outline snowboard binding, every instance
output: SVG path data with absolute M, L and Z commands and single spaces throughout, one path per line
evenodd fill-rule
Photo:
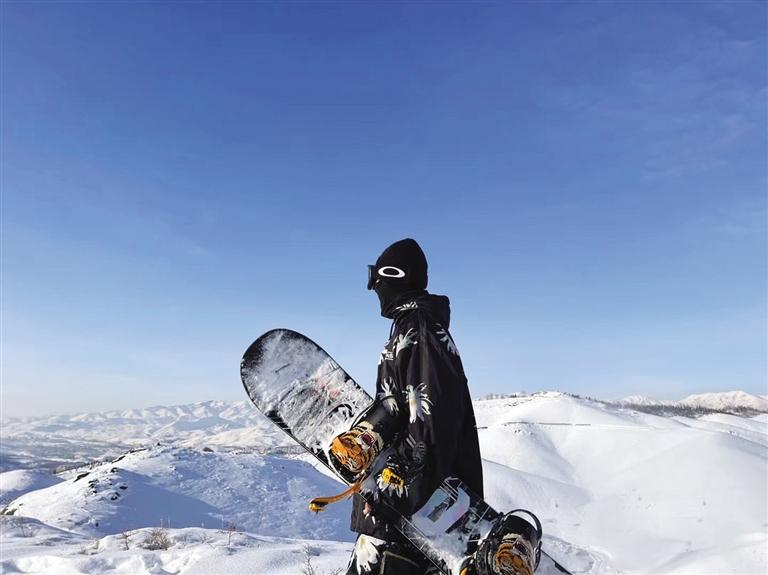
M 526 510 L 518 509 L 502 515 L 488 534 L 480 543 L 475 553 L 460 570 L 460 575 L 533 575 L 540 561 L 542 529 L 540 521 L 534 514 Z M 522 513 L 532 517 L 533 523 L 515 514 Z

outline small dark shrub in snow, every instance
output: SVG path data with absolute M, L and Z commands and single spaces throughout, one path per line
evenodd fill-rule
M 38 526 L 29 521 L 28 518 L 21 516 L 12 516 L 9 520 L 10 525 L 17 530 L 17 533 L 22 537 L 32 537 L 38 531 Z
M 481 396 L 474 399 L 480 401 L 484 400 L 505 399 L 524 397 L 527 395 L 525 391 L 518 393 L 501 394 L 503 393 L 492 393 Z
M 166 529 L 164 528 L 155 528 L 150 531 L 143 543 L 143 547 L 148 550 L 167 550 L 171 545 L 171 540 Z
M 303 546 L 304 563 L 301 570 L 301 575 L 322 575 L 315 570 L 311 562 L 311 557 L 313 554 L 313 549 L 308 545 Z M 343 571 L 340 567 L 327 573 L 327 575 L 340 575 Z
M 583 399 L 589 401 L 595 402 L 596 403 L 609 404 L 609 402 L 606 402 L 602 400 L 589 396 L 582 396 L 578 394 L 567 392 L 563 392 L 566 396 L 572 397 L 576 399 Z
M 126 551 L 130 550 L 129 541 L 130 543 L 130 533 L 126 531 L 124 531 L 119 536 L 123 544 Z
M 227 545 L 230 546 L 231 544 L 232 534 L 237 532 L 237 526 L 233 523 L 228 523 L 227 527 L 226 525 L 226 530 L 228 534 L 228 540 Z

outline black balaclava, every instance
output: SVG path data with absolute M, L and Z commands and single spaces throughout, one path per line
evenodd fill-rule
M 372 271 L 374 276 L 369 284 L 369 289 L 375 290 L 379 298 L 382 316 L 391 319 L 395 308 L 409 298 L 417 297 L 425 292 L 428 283 L 427 260 L 421 248 L 415 240 L 407 238 L 388 246 L 377 260 Z

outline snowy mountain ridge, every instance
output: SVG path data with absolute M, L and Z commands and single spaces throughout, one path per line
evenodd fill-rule
M 211 400 L 186 405 L 160 406 L 137 409 L 7 419 L 0 422 L 0 471 L 31 467 L 53 470 L 73 467 L 94 460 L 115 457 L 130 448 L 151 445 L 158 442 L 190 447 L 246 448 L 264 453 L 299 453 L 297 447 L 282 433 L 256 411 L 248 401 L 233 402 Z M 694 407 L 727 412 L 747 409 L 759 412 L 768 412 L 768 400 L 745 392 L 694 395 L 678 402 L 660 401 L 637 395 L 620 400 L 619 405 L 653 407 Z M 476 405 L 484 401 L 558 395 L 560 392 L 541 392 L 536 394 L 495 394 L 475 401 Z M 36 445 L 33 451 L 28 448 L 32 444 Z
M 0 516 L 3 572 L 70 573 L 251 573 L 257 564 L 264 575 L 299 575 L 303 568 L 301 548 L 309 547 L 316 564 L 342 570 L 349 553 L 348 502 L 336 505 L 320 516 L 310 515 L 305 505 L 310 497 L 337 493 L 341 486 L 302 457 L 285 450 L 283 434 L 245 403 L 209 402 L 137 411 L 148 415 L 144 424 L 123 412 L 21 420 L 3 424 L 3 461 L 19 466 L 0 475 L 0 494 L 6 494 L 6 516 Z M 768 414 L 746 417 L 714 412 L 701 417 L 661 416 L 556 392 L 474 401 L 483 462 L 485 497 L 496 509 L 530 508 L 536 512 L 545 527 L 545 548 L 576 573 L 593 575 L 615 573 L 765 573 L 768 566 L 768 499 L 765 488 L 768 465 Z M 52 449 L 90 457 L 84 465 L 52 476 L 32 467 L 51 458 Z M 136 543 L 121 549 L 121 533 L 139 542 L 159 523 L 170 524 L 170 550 L 153 552 Z M 237 526 L 236 545 L 226 533 L 229 523 Z M 537 574 L 556 575 L 545 563 Z M 115 432 L 127 434 L 116 442 Z
M 84 433 L 91 430 L 93 425 L 109 422 L 116 426 L 123 425 L 132 438 L 144 438 L 162 433 L 164 427 L 176 424 L 183 428 L 183 422 L 188 422 L 198 428 L 225 427 L 251 425 L 261 418 L 248 400 L 235 401 L 208 400 L 200 402 L 167 406 L 152 406 L 146 408 L 20 417 L 6 417 L 0 420 L 0 429 L 7 430 L 11 433 L 25 425 L 48 431 L 80 429 Z M 696 404 L 716 409 L 720 407 L 748 407 L 768 412 L 768 395 L 757 395 L 738 391 L 716 392 L 690 395 L 680 400 L 658 400 L 647 396 L 636 394 L 625 397 L 617 402 L 653 405 Z M 559 392 L 546 392 L 532 394 L 520 393 L 501 394 L 493 393 L 480 397 L 476 401 L 534 396 Z
M 297 451 L 296 447 L 286 436 L 254 409 L 248 401 L 230 402 L 214 400 L 184 405 L 162 406 L 140 409 L 8 419 L 0 423 L 0 434 L 4 438 L 0 448 L 0 471 L 32 467 L 54 470 L 76 466 L 90 461 L 115 457 L 131 448 L 152 445 L 158 442 L 190 447 L 217 446 L 231 448 L 248 448 L 262 452 Z M 34 443 L 34 451 L 28 448 Z
M 669 405 L 673 405 L 677 402 L 671 401 L 659 400 L 641 395 L 630 395 L 618 401 L 617 403 L 625 405 L 639 405 L 646 406 Z
M 81 427 L 86 430 L 91 425 L 108 421 L 128 426 L 138 423 L 145 429 L 150 430 L 179 421 L 188 421 L 203 422 L 208 426 L 217 424 L 224 425 L 252 421 L 255 417 L 252 406 L 247 400 L 231 402 L 219 400 L 210 400 L 201 402 L 168 406 L 153 406 L 148 408 L 64 414 L 57 414 L 29 417 L 16 417 L 6 418 L 0 421 L 0 426 L 13 428 L 18 425 L 27 425 L 48 426 L 51 430 Z
M 750 409 L 763 412 L 768 412 L 768 399 L 742 391 L 730 391 L 732 392 L 710 393 L 698 394 L 688 396 L 680 401 L 679 404 L 697 407 L 702 407 L 718 410 L 739 409 L 737 408 Z
M 616 402 L 621 405 L 658 406 L 673 406 L 703 408 L 718 411 L 751 410 L 761 412 L 768 412 L 768 398 L 743 391 L 731 391 L 727 392 L 719 392 L 690 395 L 678 401 L 666 400 L 658 400 L 642 395 L 630 395 Z

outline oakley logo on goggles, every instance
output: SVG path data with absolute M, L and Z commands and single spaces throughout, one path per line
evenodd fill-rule
M 406 277 L 406 272 L 403 270 L 394 266 L 383 266 L 377 270 L 375 265 L 368 265 L 368 280 L 367 289 L 372 290 L 380 277 L 398 279 Z

